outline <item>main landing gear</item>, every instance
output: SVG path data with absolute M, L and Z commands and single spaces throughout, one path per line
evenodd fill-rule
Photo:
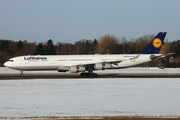
M 94 73 L 91 71 L 87 72 L 83 72 L 79 75 L 82 76 L 90 76 L 95 77 L 93 76 L 98 76 L 98 74 L 96 73 Z

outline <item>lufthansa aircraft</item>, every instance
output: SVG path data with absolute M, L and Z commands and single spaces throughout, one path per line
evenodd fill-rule
M 59 72 L 64 72 L 69 71 L 72 73 L 80 73 L 81 76 L 94 76 L 98 75 L 92 71 L 98 70 L 113 69 L 118 69 L 130 67 L 138 65 L 152 61 L 161 58 L 165 57 L 172 54 L 172 53 L 166 55 L 162 54 L 159 54 L 160 49 L 163 43 L 164 39 L 166 35 L 166 32 L 159 32 L 154 38 L 147 46 L 147 47 L 137 54 L 113 54 L 101 55 L 97 54 L 93 55 L 32 55 L 15 57 L 8 60 L 10 61 L 5 62 L 4 65 L 5 66 L 12 69 L 19 70 L 21 71 L 21 76 L 23 76 L 23 71 L 27 71 L 48 70 L 56 70 Z

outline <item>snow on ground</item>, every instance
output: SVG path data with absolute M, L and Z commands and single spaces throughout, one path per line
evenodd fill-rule
M 95 78 L 87 79 L 89 78 L 82 78 L 80 79 L 49 79 L 9 80 L 0 80 L 0 117 L 20 117 L 43 116 L 116 116 L 129 115 L 152 116 L 180 116 L 180 78 L 105 78 L 101 79 Z M 141 69 L 137 68 L 131 68 L 125 72 L 133 72 L 142 71 L 146 68 Z M 171 72 L 180 70 L 174 69 L 168 69 Z M 146 69 L 146 71 L 156 71 L 151 69 Z M 163 70 L 156 70 L 161 71 Z

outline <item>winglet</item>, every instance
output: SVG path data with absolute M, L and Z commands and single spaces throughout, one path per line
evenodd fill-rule
M 164 39 L 166 35 L 167 32 L 159 32 L 153 39 L 146 47 L 147 48 L 145 48 L 140 52 L 138 53 L 141 54 L 158 54 L 160 50 L 162 45 L 163 45 L 164 41 Z

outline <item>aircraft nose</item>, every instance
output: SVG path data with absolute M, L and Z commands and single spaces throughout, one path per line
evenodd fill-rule
M 5 62 L 4 65 L 6 67 L 8 67 L 8 62 Z

